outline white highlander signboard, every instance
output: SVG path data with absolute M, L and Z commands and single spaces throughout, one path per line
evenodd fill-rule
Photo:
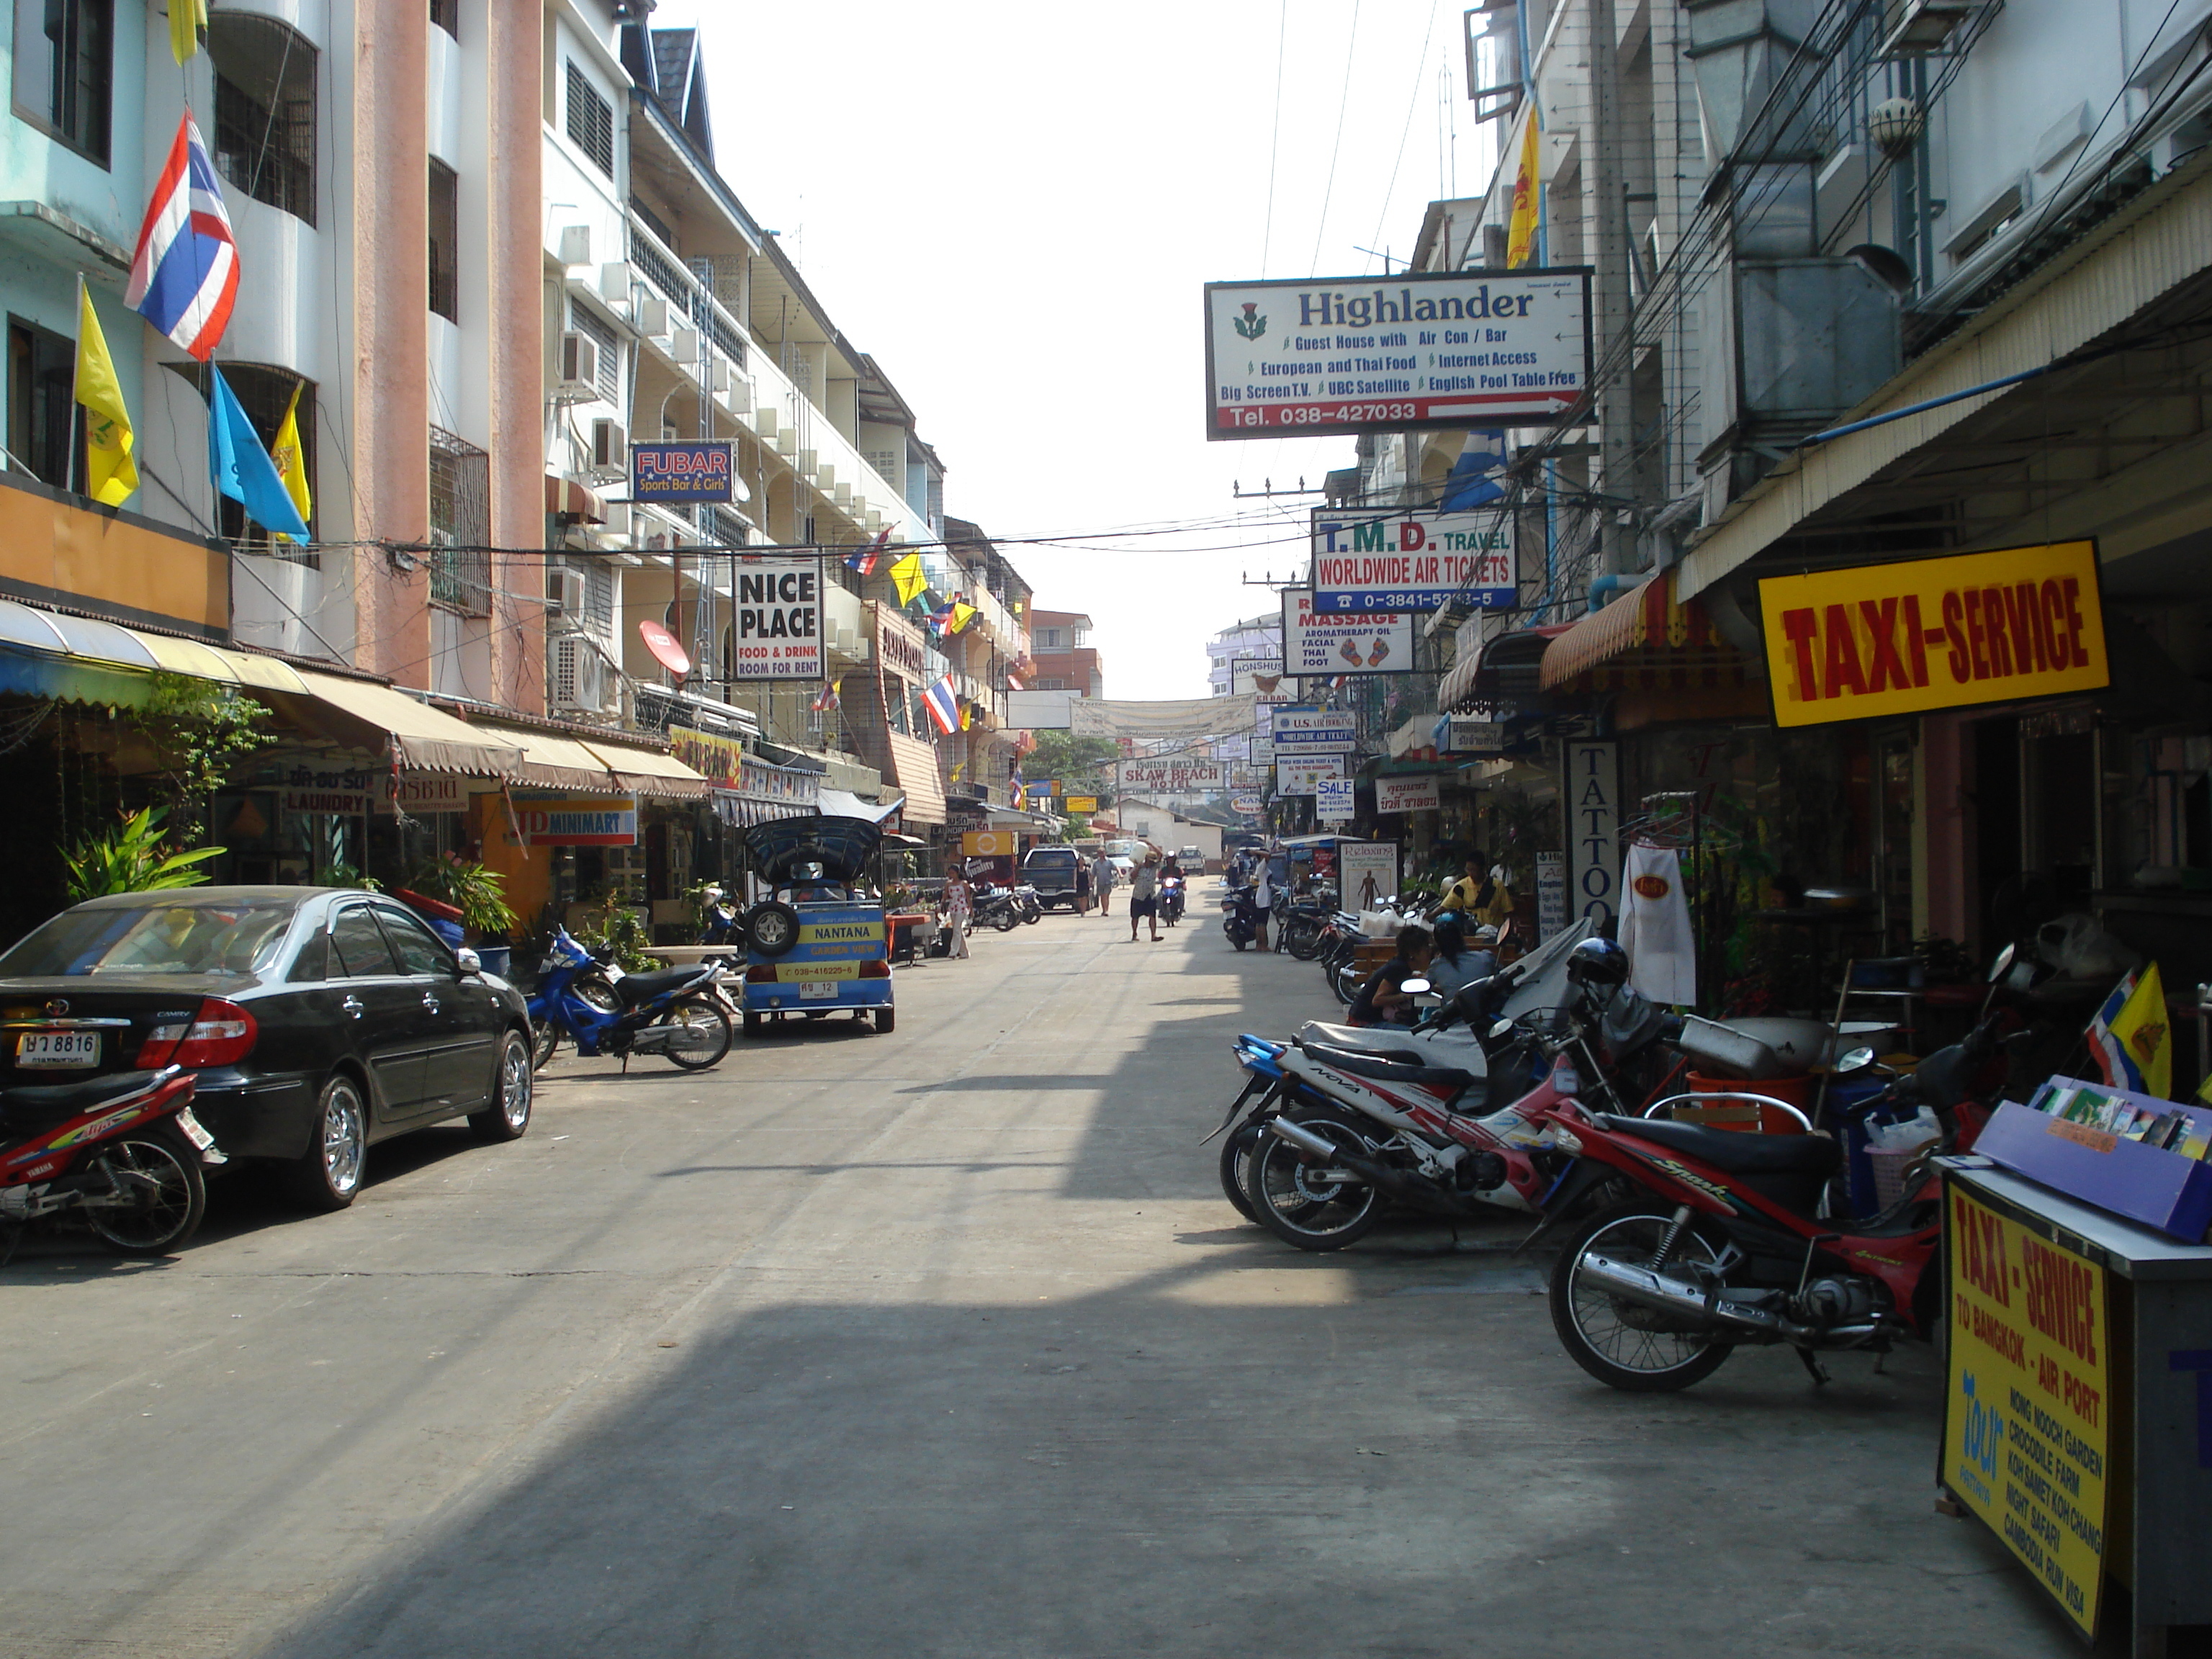
M 1226 767 L 1224 762 L 1206 757 L 1178 756 L 1167 757 L 1125 760 L 1117 764 L 1117 782 L 1121 793 L 1143 797 L 1220 791 L 1229 787 Z
M 1517 579 L 1514 515 L 1492 507 L 1449 514 L 1431 510 L 1316 511 L 1312 520 L 1313 604 L 1316 613 L 1431 611 L 1456 595 L 1473 607 L 1510 609 L 1516 603 Z
M 1264 438 L 1440 426 L 1549 426 L 1584 399 L 1590 365 L 1589 270 L 1572 269 L 1407 274 L 1388 279 L 1318 279 L 1206 284 L 1205 294 L 1210 440 Z
M 1285 589 L 1282 598 L 1285 668 L 1289 674 L 1304 678 L 1409 672 L 1413 669 L 1414 645 L 1413 619 L 1409 614 L 1364 616 L 1316 613 L 1310 588 Z

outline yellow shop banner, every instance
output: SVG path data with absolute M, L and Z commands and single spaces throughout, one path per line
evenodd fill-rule
M 2094 543 L 2080 541 L 1763 579 L 1758 585 L 1777 726 L 1796 726 L 2094 690 L 2110 684 Z

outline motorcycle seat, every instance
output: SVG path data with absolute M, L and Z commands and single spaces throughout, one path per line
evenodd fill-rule
M 12 1086 L 0 1093 L 0 1134 L 12 1139 L 40 1133 L 78 1115 L 154 1089 L 162 1079 L 153 1072 L 121 1072 L 59 1085 Z
M 667 992 L 677 989 L 701 976 L 702 969 L 697 967 L 685 967 L 649 973 L 629 974 L 614 984 L 619 998 L 623 1006 L 635 1006 L 649 1001 Z
M 1376 1028 L 1357 1027 L 1311 1021 L 1302 1026 L 1297 1035 L 1301 1044 L 1322 1044 L 1335 1051 L 1352 1053 L 1404 1064 L 1425 1065 L 1429 1057 L 1405 1043 L 1378 1041 Z
M 1297 1046 L 1317 1062 L 1338 1070 L 1380 1081 L 1460 1091 L 1478 1081 L 1474 1074 L 1456 1067 L 1440 1067 L 1378 1058 L 1371 1054 L 1300 1040 Z
M 1694 1157 L 1717 1170 L 1745 1175 L 1807 1175 L 1825 1177 L 1838 1168 L 1842 1151 L 1832 1137 L 1812 1134 L 1763 1134 L 1728 1131 L 1673 1121 L 1599 1115 L 1596 1121 L 1610 1131 L 1632 1135 Z

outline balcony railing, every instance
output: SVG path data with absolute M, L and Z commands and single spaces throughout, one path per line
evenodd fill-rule
M 661 243 L 632 210 L 628 216 L 629 261 L 648 284 L 667 299 L 678 313 L 712 340 L 716 348 L 742 368 L 747 364 L 748 342 L 744 326 L 725 308 L 699 277 Z

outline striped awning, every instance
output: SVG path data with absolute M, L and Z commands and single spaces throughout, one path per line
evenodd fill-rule
M 1653 576 L 1632 592 L 1577 621 L 1546 651 L 1540 670 L 1540 686 L 1547 692 L 1569 686 L 1588 690 L 1659 690 L 1744 684 L 1744 657 L 1720 635 L 1701 600 L 1676 599 L 1676 572 L 1669 570 Z
M 549 471 L 544 477 L 544 511 L 586 523 L 604 524 L 607 517 L 607 504 L 598 493 L 576 481 Z
M 1473 704 L 1529 697 L 1538 691 L 1538 669 L 1555 641 L 1570 630 L 1570 624 L 1548 624 L 1500 635 L 1486 642 L 1479 653 L 1456 664 L 1438 687 L 1437 709 L 1446 713 L 1462 710 Z

